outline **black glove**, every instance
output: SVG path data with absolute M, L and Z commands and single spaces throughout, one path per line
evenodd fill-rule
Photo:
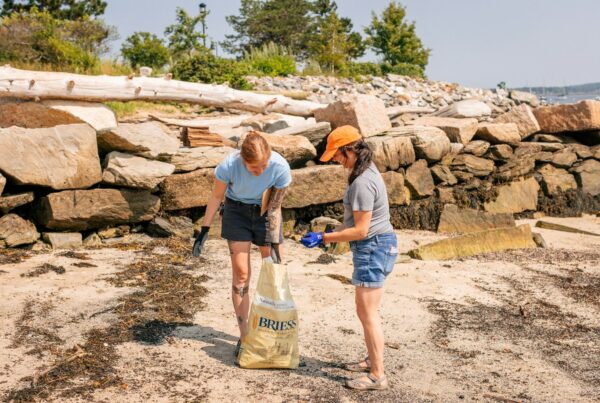
M 200 256 L 204 244 L 208 238 L 210 227 L 206 226 L 202 226 L 200 232 L 196 238 L 193 246 L 192 255 L 196 257 Z
M 274 263 L 279 264 L 281 263 L 281 258 L 279 248 L 279 244 L 271 244 L 271 257 Z

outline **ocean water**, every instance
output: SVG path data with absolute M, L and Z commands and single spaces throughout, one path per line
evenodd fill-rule
M 545 98 L 548 104 L 564 104 L 575 103 L 580 101 L 589 99 L 590 100 L 600 100 L 600 94 L 573 94 L 557 96 L 555 95 L 545 95 L 537 94 L 538 98 L 541 100 Z

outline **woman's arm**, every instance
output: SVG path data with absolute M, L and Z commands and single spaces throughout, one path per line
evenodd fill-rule
M 283 201 L 287 188 L 278 189 L 273 187 L 267 207 L 268 221 L 267 242 L 278 244 L 280 241 L 281 233 L 282 213 L 281 209 Z
M 222 201 L 223 201 L 228 184 L 217 179 L 215 179 L 213 190 L 212 194 L 208 202 L 202 226 L 209 227 L 213 221 L 214 217 L 218 210 Z
M 333 242 L 344 242 L 364 239 L 368 234 L 373 211 L 353 211 L 354 222 L 355 224 L 353 227 L 345 228 L 339 231 L 323 234 L 323 240 L 325 244 Z

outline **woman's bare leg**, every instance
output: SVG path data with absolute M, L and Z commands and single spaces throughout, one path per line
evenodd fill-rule
M 251 274 L 250 257 L 250 250 L 251 246 L 250 242 L 228 241 L 231 256 L 232 268 L 232 300 L 241 338 L 246 334 L 250 304 L 249 291 L 250 278 Z
M 355 295 L 357 313 L 363 327 L 365 340 L 371 367 L 371 374 L 378 378 L 384 375 L 383 357 L 384 343 L 384 336 L 378 311 L 381 301 L 383 293 L 383 288 L 376 288 L 356 287 L 356 297 Z

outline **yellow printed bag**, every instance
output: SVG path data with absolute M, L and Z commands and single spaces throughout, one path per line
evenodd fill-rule
M 276 264 L 270 257 L 262 260 L 262 265 L 254 298 L 250 311 L 248 331 L 242 342 L 239 358 L 239 365 L 243 368 L 297 368 L 299 363 L 298 332 L 298 317 L 296 307 L 290 291 L 286 266 L 282 264 Z

